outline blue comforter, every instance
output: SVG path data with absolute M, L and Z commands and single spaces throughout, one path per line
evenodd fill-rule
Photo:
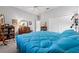
M 78 33 L 73 30 L 67 30 L 62 33 L 50 32 L 43 31 L 39 32 L 33 32 L 28 34 L 18 35 L 16 37 L 17 49 L 18 47 L 19 52 L 24 53 L 62 53 L 60 52 L 65 53 L 65 52 L 67 53 L 71 53 L 75 52 L 73 53 L 77 52 L 78 54 L 79 50 L 79 33 Z

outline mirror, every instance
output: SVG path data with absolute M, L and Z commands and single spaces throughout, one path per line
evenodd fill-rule
M 5 19 L 4 15 L 1 14 L 0 17 L 0 23 L 1 25 L 5 24 Z
M 21 27 L 23 24 L 23 26 L 27 26 L 28 28 L 28 22 L 25 20 L 21 20 L 20 23 Z

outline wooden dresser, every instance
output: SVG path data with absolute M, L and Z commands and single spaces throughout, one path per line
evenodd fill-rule
M 12 25 L 6 24 L 2 25 L 1 24 L 0 31 L 1 29 L 0 33 L 2 33 L 0 36 L 0 41 L 1 41 L 5 42 L 3 41 L 15 38 L 15 29 Z
M 22 26 L 21 26 L 18 31 L 19 31 L 19 34 L 29 33 L 33 31 L 29 29 L 31 28 L 30 27 Z
M 47 26 L 41 26 L 41 31 L 47 31 Z

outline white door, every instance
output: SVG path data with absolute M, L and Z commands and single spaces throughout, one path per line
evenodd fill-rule
M 36 31 L 40 31 L 40 21 L 38 19 L 36 22 Z

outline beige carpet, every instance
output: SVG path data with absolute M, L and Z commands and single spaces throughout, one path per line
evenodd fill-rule
M 9 44 L 6 45 L 0 45 L 0 53 L 17 53 L 17 50 L 15 41 L 12 39 L 7 43 Z M 1 44 L 1 41 L 0 43 Z

